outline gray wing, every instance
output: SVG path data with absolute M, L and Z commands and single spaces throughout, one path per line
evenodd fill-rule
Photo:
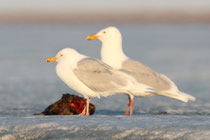
M 165 78 L 167 77 L 154 71 L 150 68 L 139 62 L 131 59 L 128 59 L 123 62 L 121 71 L 123 71 L 131 75 L 136 78 L 137 81 L 144 84 L 148 85 L 155 88 L 160 91 L 167 90 L 169 90 L 171 87 L 171 85 L 168 79 Z
M 96 92 L 100 92 L 115 91 L 120 88 L 125 86 L 127 83 L 128 82 L 124 80 L 118 76 L 114 74 L 109 70 L 112 69 L 112 68 L 101 61 L 91 58 L 87 58 L 80 60 L 77 64 L 77 69 L 76 67 L 73 71 L 80 81 L 81 81 L 88 87 L 92 90 Z

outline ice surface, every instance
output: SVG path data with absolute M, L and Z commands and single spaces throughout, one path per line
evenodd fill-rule
M 100 48 L 100 41 L 85 41 L 87 35 L 94 33 L 107 26 L 91 25 L 84 26 L 68 25 L 0 25 L 0 65 L 0 139 L 56 139 L 136 139 L 209 139 L 210 135 L 210 97 L 209 93 L 210 89 L 209 82 L 210 84 L 210 42 L 209 38 L 210 34 L 210 26 L 203 24 L 190 25 L 186 24 L 164 25 L 155 25 L 124 25 L 118 26 L 122 31 L 124 40 L 123 41 L 124 49 L 127 55 L 148 65 L 154 69 L 167 75 L 176 83 L 181 90 L 194 96 L 198 99 L 194 102 L 185 103 L 164 97 L 135 98 L 134 105 L 134 117 L 127 117 L 123 115 L 125 111 L 127 97 L 124 95 L 115 95 L 110 97 L 98 99 L 91 99 L 96 106 L 96 110 L 95 115 L 89 117 L 75 116 L 33 116 L 32 114 L 43 111 L 47 106 L 60 98 L 62 94 L 67 92 L 80 95 L 67 87 L 57 76 L 55 72 L 55 63 L 45 63 L 46 58 L 56 55 L 57 51 L 66 47 L 71 47 L 76 49 L 82 53 L 99 58 Z M 161 112 L 167 112 L 167 114 L 161 114 Z
M 132 117 L 129 117 L 117 115 L 97 115 L 88 117 L 84 116 L 53 116 L 19 117 L 1 117 L 0 128 L 0 138 L 5 139 L 86 139 L 120 139 L 208 139 L 210 135 L 210 116 L 199 116 L 165 115 L 159 115 L 145 114 L 143 115 L 136 115 Z

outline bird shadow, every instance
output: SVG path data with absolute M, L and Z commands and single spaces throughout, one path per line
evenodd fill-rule
M 96 110 L 95 114 L 100 115 L 125 115 L 125 111 L 110 110 Z M 160 113 L 164 114 L 168 114 L 164 112 L 158 113 L 160 112 L 156 113 L 145 113 L 135 112 L 132 114 L 136 115 L 151 114 L 162 114 Z
M 96 110 L 95 114 L 100 115 L 125 115 L 125 111 L 110 110 Z M 155 112 L 150 112 L 146 113 L 136 112 L 134 110 L 133 114 L 136 115 L 169 115 L 171 114 L 165 111 Z
M 210 114 L 210 113 L 202 112 L 194 112 L 178 113 L 172 113 L 165 111 L 149 112 L 135 112 L 134 110 L 133 115 L 179 115 L 190 116 L 194 115 L 205 116 L 209 116 Z M 125 115 L 125 111 L 109 110 L 96 110 L 95 114 L 100 115 Z

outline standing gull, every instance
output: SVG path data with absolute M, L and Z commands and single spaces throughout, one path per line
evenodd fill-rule
M 123 71 L 133 76 L 139 82 L 150 86 L 155 88 L 157 91 L 156 95 L 161 95 L 173 98 L 184 102 L 188 102 L 188 100 L 190 100 L 194 101 L 196 99 L 192 96 L 187 94 L 180 91 L 177 87 L 166 75 L 158 73 L 154 71 L 140 62 L 131 59 L 124 54 L 122 47 L 122 37 L 120 31 L 115 27 L 109 27 L 104 29 L 103 29 L 96 34 L 90 35 L 86 38 L 87 40 L 98 39 L 102 42 L 101 55 L 101 57 L 102 61 L 106 63 L 116 69 L 119 70 Z M 130 103 L 131 101 L 131 104 L 133 99 L 128 98 L 128 104 L 125 115 L 129 115 L 128 114 Z
M 75 50 L 70 48 L 65 48 L 57 53 L 56 57 L 47 58 L 47 62 L 57 61 L 56 71 L 59 78 L 71 88 L 76 91 L 82 94 L 86 99 L 87 97 L 86 104 L 86 110 L 80 115 L 89 115 L 89 111 L 90 97 L 96 97 L 100 98 L 100 96 L 107 96 L 112 95 L 116 93 L 122 93 L 127 94 L 130 96 L 134 96 L 139 93 L 146 94 L 153 94 L 154 90 L 150 87 L 139 83 L 129 75 L 123 72 L 115 70 L 101 61 L 93 58 L 88 57 L 79 53 Z

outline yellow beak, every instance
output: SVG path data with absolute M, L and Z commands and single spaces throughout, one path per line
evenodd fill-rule
M 45 61 L 49 62 L 52 62 L 57 60 L 57 58 L 55 57 L 50 57 L 52 58 L 49 58 Z
M 99 36 L 95 35 L 97 34 L 93 34 L 88 36 L 87 36 L 86 40 L 98 39 Z

